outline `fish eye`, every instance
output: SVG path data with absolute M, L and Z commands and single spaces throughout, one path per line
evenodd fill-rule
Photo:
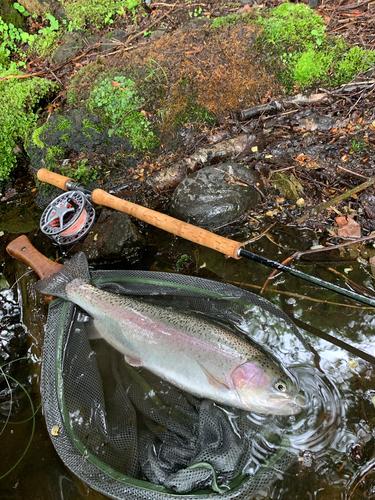
M 286 392 L 287 387 L 285 382 L 281 380 L 279 380 L 275 383 L 274 387 L 278 392 L 282 392 L 282 393 Z

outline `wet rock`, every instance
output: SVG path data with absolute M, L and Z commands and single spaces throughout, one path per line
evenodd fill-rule
M 20 28 L 24 27 L 25 21 L 23 17 L 13 6 L 15 0 L 2 0 L 0 3 L 0 16 L 4 22 L 8 24 L 12 23 L 15 27 Z
M 90 115 L 83 109 L 75 109 L 65 116 L 55 112 L 50 118 L 49 121 L 34 133 L 25 146 L 30 159 L 31 166 L 37 170 L 42 167 L 53 167 L 55 162 L 69 157 L 69 150 L 79 153 L 84 151 L 88 154 L 93 153 L 107 155 L 120 151 L 124 152 L 132 150 L 130 143 L 123 137 L 115 136 L 109 137 L 107 129 L 102 123 L 100 118 L 96 116 Z
M 326 115 L 322 115 L 318 113 L 312 113 L 298 120 L 300 127 L 305 129 L 308 131 L 312 131 L 316 130 L 323 131 L 328 131 L 332 129 L 335 125 L 335 119 L 331 117 Z
M 81 248 L 85 253 L 89 260 L 95 260 L 120 258 L 124 258 L 130 262 L 134 263 L 139 260 L 146 245 L 146 241 L 137 228 L 131 221 L 129 216 L 123 213 L 104 208 L 89 234 L 83 242 Z
M 261 183 L 258 174 L 234 162 L 228 162 L 206 167 L 188 176 L 178 187 L 174 193 L 170 209 L 171 215 L 177 218 L 201 227 L 211 230 L 236 221 L 245 212 L 256 207 L 260 197 L 259 190 Z
M 53 55 L 53 60 L 55 64 L 63 62 L 74 56 L 74 55 L 84 47 L 85 43 L 81 35 L 75 31 L 71 33 L 66 33 L 61 37 L 60 41 L 61 43 Z
M 114 50 L 115 46 L 125 42 L 128 37 L 128 35 L 127 31 L 119 29 L 120 30 L 115 30 L 107 34 L 103 40 L 101 44 L 100 49 L 102 51 L 104 51 L 112 49 Z
M 246 147 L 249 141 L 253 141 L 254 137 L 247 134 L 241 134 L 238 136 L 230 139 L 224 140 L 216 144 L 213 144 L 206 148 L 199 149 L 190 156 L 170 165 L 169 167 L 156 172 L 147 178 L 146 182 L 156 191 L 175 188 L 190 174 L 214 161 L 222 161 L 240 155 Z

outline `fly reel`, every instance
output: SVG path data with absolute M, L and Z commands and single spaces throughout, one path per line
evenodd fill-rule
M 69 191 L 59 196 L 54 200 L 50 204 L 45 210 L 42 215 L 40 223 L 41 231 L 56 242 L 62 245 L 68 245 L 76 242 L 87 234 L 93 225 L 95 218 L 95 212 L 86 195 L 79 191 Z

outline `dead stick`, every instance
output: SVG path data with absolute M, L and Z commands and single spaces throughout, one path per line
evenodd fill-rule
M 297 220 L 297 224 L 301 224 L 311 217 L 315 215 L 323 210 L 328 208 L 335 204 L 336 204 L 349 197 L 367 188 L 375 183 L 375 177 L 373 177 L 356 187 L 347 191 L 344 193 L 332 199 L 317 206 L 301 217 Z
M 341 170 L 342 170 L 352 175 L 360 177 L 360 178 L 368 180 L 369 178 L 369 177 L 359 173 L 353 171 L 345 167 L 339 166 L 338 169 Z
M 269 232 L 271 228 L 275 226 L 276 225 L 278 221 L 276 221 L 264 231 L 260 234 L 242 243 L 243 245 L 244 246 L 249 243 L 253 242 L 261 238 Z
M 363 6 L 373 1 L 374 0 L 365 0 L 361 2 L 356 4 L 355 3 L 351 4 L 348 4 L 337 8 L 336 10 L 338 11 L 342 11 L 356 9 L 361 6 Z

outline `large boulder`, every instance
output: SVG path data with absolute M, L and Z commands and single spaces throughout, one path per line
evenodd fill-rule
M 80 250 L 84 251 L 89 260 L 98 261 L 116 259 L 124 259 L 133 264 L 141 258 L 146 245 L 146 240 L 133 223 L 127 214 L 112 210 L 107 208 L 103 208 L 99 217 L 89 234 L 83 241 Z
M 236 221 L 248 210 L 255 208 L 259 200 L 259 193 L 261 182 L 257 173 L 234 162 L 229 162 L 211 166 L 205 167 L 189 176 L 179 184 L 173 195 L 170 210 L 171 215 L 177 218 L 209 230 L 215 229 Z

